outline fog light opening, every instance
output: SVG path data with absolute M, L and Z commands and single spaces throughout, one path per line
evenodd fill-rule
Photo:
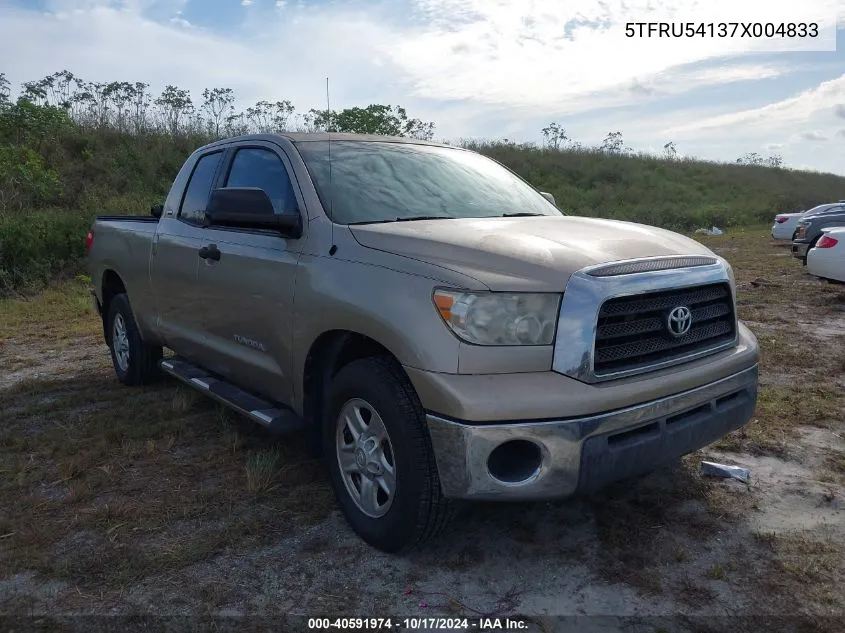
M 529 480 L 538 472 L 542 461 L 542 456 L 540 448 L 537 444 L 526 440 L 510 440 L 498 446 L 490 453 L 487 463 L 489 473 L 494 478 L 505 483 L 519 483 Z

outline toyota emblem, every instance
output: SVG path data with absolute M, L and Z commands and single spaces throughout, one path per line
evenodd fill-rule
M 672 309 L 669 313 L 667 320 L 667 326 L 670 333 L 675 337 L 681 337 L 688 333 L 692 324 L 692 317 L 691 310 L 685 306 L 679 306 Z

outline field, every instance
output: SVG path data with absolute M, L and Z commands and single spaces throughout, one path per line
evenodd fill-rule
M 191 615 L 206 618 L 243 615 L 526 615 L 537 631 L 555 631 L 555 615 L 689 616 L 663 625 L 649 619 L 645 630 L 739 630 L 761 627 L 763 616 L 780 616 L 764 624 L 768 630 L 795 630 L 785 616 L 801 616 L 809 630 L 841 630 L 845 607 L 845 304 L 845 287 L 812 278 L 762 226 L 699 239 L 732 262 L 737 278 L 740 316 L 758 336 L 762 353 L 760 402 L 751 424 L 677 466 L 583 499 L 537 504 L 467 506 L 442 539 L 406 556 L 389 556 L 370 549 L 349 530 L 337 508 L 320 462 L 310 459 L 300 439 L 275 444 L 263 432 L 190 391 L 169 382 L 143 389 L 124 388 L 114 377 L 100 328 L 82 280 L 55 283 L 34 297 L 0 300 L 0 613 L 15 616 L 74 614 L 119 615 Z M 705 457 L 751 468 L 751 483 L 698 477 L 698 464 Z M 640 621 L 603 621 L 602 629 L 640 626 Z

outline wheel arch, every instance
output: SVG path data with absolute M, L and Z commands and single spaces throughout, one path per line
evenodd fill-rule
M 301 404 L 303 416 L 309 423 L 309 442 L 314 449 L 320 447 L 322 407 L 332 380 L 342 367 L 358 359 L 376 356 L 387 356 L 394 360 L 397 366 L 401 368 L 398 357 L 383 344 L 371 337 L 351 330 L 335 329 L 321 333 L 311 344 L 305 358 L 301 383 Z
M 103 327 L 104 339 L 108 345 L 110 342 L 110 335 L 108 329 L 108 316 L 112 299 L 116 296 L 122 293 L 127 293 L 125 284 L 119 274 L 114 269 L 107 269 L 103 272 L 100 289 L 101 293 L 102 308 L 101 312 Z

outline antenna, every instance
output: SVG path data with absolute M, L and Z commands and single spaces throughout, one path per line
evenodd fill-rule
M 332 169 L 331 136 L 331 126 L 330 124 L 331 118 L 330 97 L 329 82 L 328 76 L 326 79 L 326 99 L 327 103 L 326 118 L 326 130 L 328 138 L 329 177 L 329 211 L 331 231 L 331 240 L 332 244 L 328 253 L 333 256 L 337 249 L 334 242 L 333 233 L 334 224 L 333 217 L 333 192 Z

